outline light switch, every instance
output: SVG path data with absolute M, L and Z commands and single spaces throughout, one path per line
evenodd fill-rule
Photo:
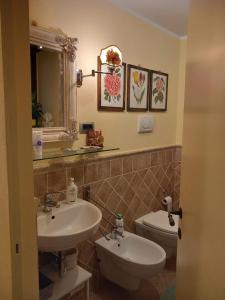
M 153 116 L 140 115 L 139 117 L 138 115 L 138 124 L 137 129 L 138 133 L 143 133 L 152 132 L 154 127 L 154 120 Z
M 85 134 L 89 132 L 90 130 L 94 130 L 95 126 L 94 127 L 94 122 L 86 122 L 84 123 L 80 123 L 79 126 L 79 132 L 81 133 L 85 133 Z

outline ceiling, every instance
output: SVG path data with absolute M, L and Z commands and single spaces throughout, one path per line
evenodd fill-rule
M 114 4 L 143 20 L 154 25 L 171 34 L 180 38 L 187 36 L 187 20 L 189 1 L 191 0 L 109 0 Z

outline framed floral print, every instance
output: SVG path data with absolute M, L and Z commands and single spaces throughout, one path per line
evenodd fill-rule
M 149 70 L 138 66 L 130 65 L 129 63 L 128 67 L 128 71 L 127 96 L 127 110 L 130 111 L 145 111 L 148 109 L 149 89 Z
M 152 111 L 166 111 L 167 109 L 167 103 L 168 83 L 168 74 L 160 72 L 155 71 L 151 71 L 151 85 L 150 102 L 149 109 Z
M 126 73 L 126 65 L 124 62 L 121 67 L 116 67 L 113 74 L 98 74 L 98 81 L 97 85 L 98 85 L 97 91 L 98 105 L 98 110 L 103 111 L 124 111 L 125 107 L 125 95 Z M 109 66 L 105 64 L 101 64 L 100 58 L 98 56 L 98 71 L 104 72 L 106 73 L 110 73 Z

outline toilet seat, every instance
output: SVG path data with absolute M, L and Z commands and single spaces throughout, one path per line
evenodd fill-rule
M 166 211 L 160 210 L 159 211 L 153 212 L 150 213 L 142 217 L 142 221 L 144 225 L 148 226 L 161 231 L 175 235 L 177 235 L 178 231 L 178 228 L 179 216 L 175 215 L 173 215 L 173 218 L 175 222 L 175 224 L 174 226 L 170 226 L 168 218 L 168 214 Z

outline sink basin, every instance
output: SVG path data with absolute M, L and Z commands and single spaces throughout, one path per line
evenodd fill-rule
M 69 249 L 74 248 L 80 243 L 88 239 L 97 232 L 100 222 L 102 218 L 102 214 L 99 208 L 92 204 L 82 199 L 78 199 L 75 203 L 68 203 L 62 202 L 61 206 L 58 208 L 53 207 L 52 212 L 48 213 L 40 212 L 39 211 L 37 219 L 38 233 L 38 247 L 40 251 L 51 252 L 68 250 Z

